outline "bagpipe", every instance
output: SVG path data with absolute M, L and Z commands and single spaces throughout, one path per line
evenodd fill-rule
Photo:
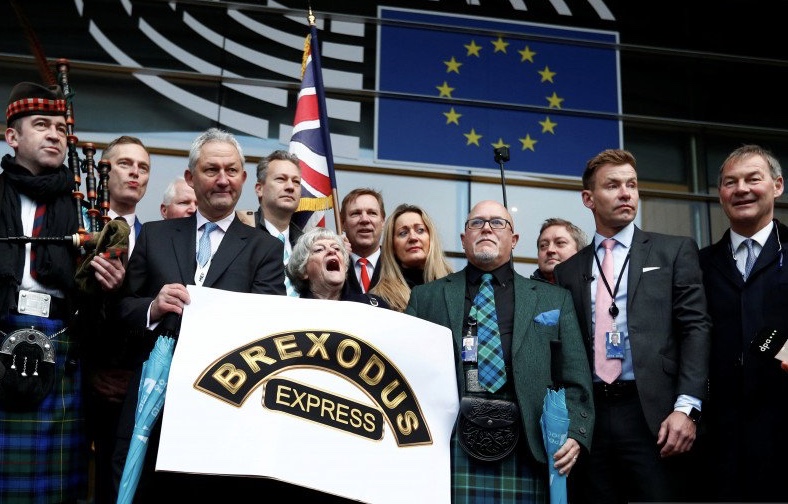
M 119 224 L 108 225 L 111 220 L 109 213 L 110 206 L 109 175 L 111 168 L 109 161 L 102 159 L 96 163 L 95 158 L 96 149 L 93 143 L 84 143 L 81 148 L 85 159 L 81 159 L 78 150 L 79 142 L 75 132 L 75 123 L 73 102 L 74 94 L 69 78 L 70 65 L 69 60 L 62 58 L 56 61 L 56 82 L 60 87 L 66 99 L 66 108 L 67 148 L 66 163 L 74 178 L 74 188 L 72 192 L 79 228 L 75 234 L 64 236 L 24 236 L 0 237 L 0 242 L 17 243 L 23 244 L 30 243 L 72 246 L 79 249 L 80 264 L 92 252 L 97 252 L 108 258 L 122 257 L 128 251 L 128 225 L 123 227 L 124 222 L 117 221 Z M 81 190 L 83 173 L 85 177 L 87 199 Z M 125 247 L 123 243 L 123 233 L 125 233 Z

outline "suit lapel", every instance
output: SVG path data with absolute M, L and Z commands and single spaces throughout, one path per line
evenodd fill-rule
M 460 346 L 465 322 L 464 318 L 465 308 L 466 276 L 466 271 L 464 269 L 454 274 L 446 277 L 446 283 L 444 291 L 444 297 L 449 318 L 449 326 L 455 336 L 458 345 Z
M 755 277 L 760 274 L 761 271 L 769 267 L 777 258 L 780 252 L 777 237 L 777 233 L 773 230 L 763 247 L 755 262 L 750 274 L 750 277 Z M 778 223 L 775 222 L 775 230 Z
M 591 244 L 586 247 L 579 252 L 581 259 L 579 263 L 585 270 L 578 273 L 576 281 L 580 283 L 579 291 L 581 295 L 583 312 L 577 315 L 585 318 L 579 321 L 585 329 L 585 335 L 593 335 L 591 304 L 591 283 L 585 279 L 587 278 L 591 279 L 593 271 L 592 265 L 594 261 L 593 257 L 595 252 L 593 239 Z
M 212 259 L 203 285 L 210 288 L 221 276 L 246 245 L 246 240 L 248 236 L 245 231 L 244 225 L 236 216 L 231 223 Z M 252 229 L 247 226 L 246 228 Z
M 728 230 L 718 242 L 712 246 L 712 251 L 709 257 L 709 262 L 711 266 L 718 270 L 722 277 L 737 287 L 741 287 L 744 283 L 742 276 L 737 267 L 730 246 L 730 231 Z
M 176 261 L 181 280 L 184 285 L 194 284 L 194 278 L 196 267 L 196 217 L 192 216 L 185 219 L 178 219 L 175 223 L 175 227 L 171 237 L 173 250 L 173 255 Z
M 631 247 L 629 264 L 627 292 L 627 309 L 631 310 L 631 302 L 635 294 L 642 275 L 643 268 L 645 265 L 651 249 L 651 241 L 647 233 L 642 232 L 639 228 L 635 227 Z
M 511 355 L 515 355 L 527 341 L 527 334 L 531 324 L 535 316 L 535 308 L 537 304 L 533 288 L 515 273 L 514 280 L 514 293 L 515 313 L 512 334 L 512 344 Z

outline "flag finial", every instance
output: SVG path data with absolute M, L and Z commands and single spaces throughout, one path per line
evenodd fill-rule
M 308 21 L 310 26 L 315 26 L 316 22 L 316 19 L 310 6 L 308 9 Z

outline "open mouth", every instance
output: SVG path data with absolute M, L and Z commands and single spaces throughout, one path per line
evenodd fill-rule
M 340 271 L 340 262 L 338 259 L 334 258 L 333 259 L 329 259 L 326 263 L 326 267 L 327 271 Z

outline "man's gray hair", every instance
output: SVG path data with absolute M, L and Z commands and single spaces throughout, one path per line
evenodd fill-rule
M 168 185 L 164 192 L 163 197 L 162 204 L 166 206 L 170 205 L 175 197 L 176 193 L 176 187 L 179 182 L 186 183 L 184 176 L 179 176 L 172 180 Z
M 198 161 L 202 148 L 206 143 L 215 141 L 232 144 L 236 149 L 240 157 L 242 166 L 245 164 L 245 160 L 242 149 L 234 135 L 226 131 L 215 128 L 210 128 L 197 137 L 192 144 L 189 155 L 188 164 L 188 169 L 193 173 Z

